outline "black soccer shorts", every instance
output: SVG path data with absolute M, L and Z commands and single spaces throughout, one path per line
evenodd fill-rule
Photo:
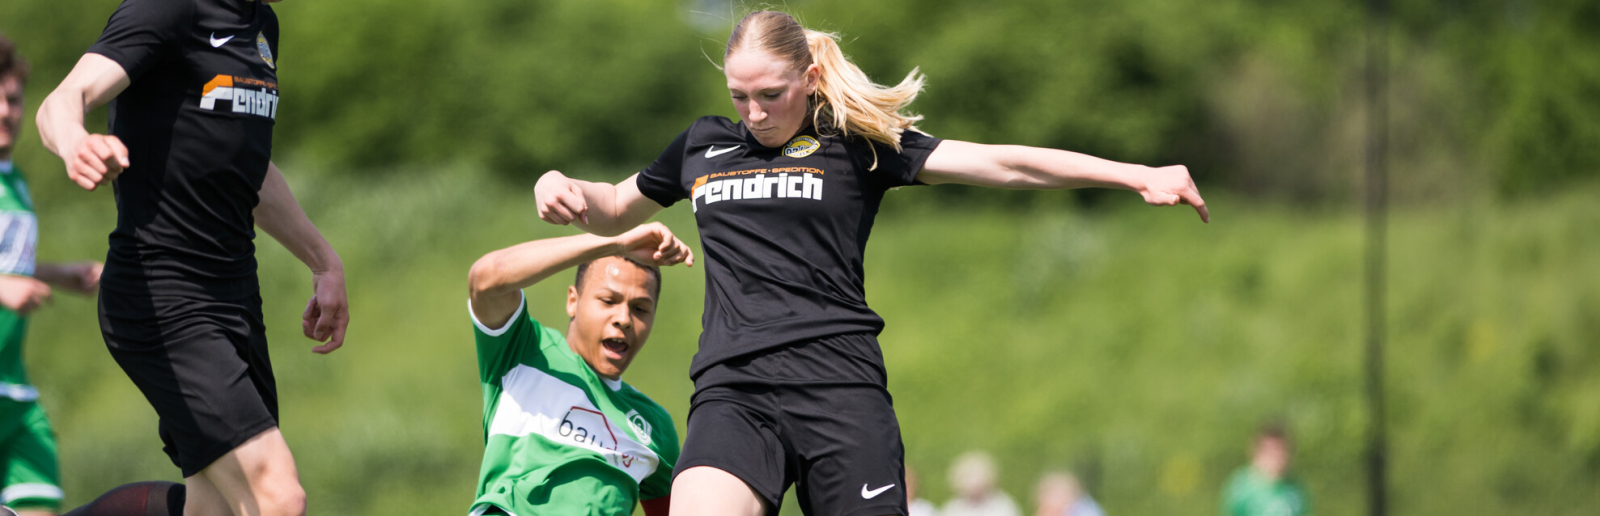
M 907 511 L 903 464 L 904 452 L 890 394 L 880 386 L 821 386 L 800 384 L 772 385 L 737 384 L 708 387 L 696 393 L 691 403 L 686 440 L 674 474 L 699 466 L 713 466 L 742 479 L 776 513 L 789 486 L 794 484 L 802 512 L 812 515 L 863 516 L 906 515 Z
M 186 477 L 193 476 L 239 445 L 278 425 L 277 392 L 269 358 L 259 294 L 240 301 L 201 300 L 174 296 L 121 295 L 102 289 L 99 299 L 99 315 L 103 337 L 113 357 L 148 400 L 159 416 L 159 432 L 165 451 Z

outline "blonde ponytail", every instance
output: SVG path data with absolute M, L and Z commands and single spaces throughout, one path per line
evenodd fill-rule
M 889 87 L 875 83 L 858 67 L 847 59 L 838 45 L 836 35 L 812 30 L 805 30 L 806 38 L 812 59 L 821 72 L 814 102 L 813 122 L 820 128 L 831 128 L 845 135 L 858 134 L 871 140 L 892 146 L 897 152 L 901 151 L 900 138 L 905 129 L 916 129 L 914 124 L 922 120 L 922 116 L 901 113 L 923 89 L 925 79 L 915 67 L 897 86 Z
M 915 124 L 923 117 L 902 112 L 923 89 L 925 77 L 915 68 L 897 85 L 890 87 L 875 83 L 844 55 L 834 34 L 805 29 L 789 15 L 772 10 L 748 14 L 736 24 L 728 43 L 723 59 L 748 45 L 792 62 L 799 70 L 816 63 L 820 72 L 816 93 L 811 98 L 813 123 L 821 131 L 835 131 L 844 136 L 858 135 L 901 151 L 901 136 L 906 129 L 916 130 Z M 876 168 L 876 155 L 872 168 Z

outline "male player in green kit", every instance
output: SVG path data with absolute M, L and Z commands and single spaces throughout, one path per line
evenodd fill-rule
M 54 514 L 62 498 L 54 433 L 41 407 L 37 404 L 38 392 L 30 384 L 21 354 L 29 313 L 49 299 L 52 285 L 80 293 L 94 293 L 102 267 L 97 262 L 36 263 L 37 224 L 25 177 L 11 162 L 24 110 L 24 88 L 29 70 L 10 40 L 0 34 L 0 502 L 26 516 Z
M 663 225 L 652 222 L 612 238 L 587 234 L 529 242 L 492 252 L 479 259 L 471 269 L 469 311 L 473 318 L 484 403 L 485 452 L 472 515 L 631 515 L 638 500 L 648 516 L 668 514 L 671 474 L 679 452 L 678 436 L 668 412 L 619 378 L 646 342 L 652 327 L 660 289 L 659 266 L 693 262 L 692 252 Z M 578 268 L 575 284 L 569 287 L 566 306 L 569 321 L 565 336 L 533 319 L 520 290 L 573 266 Z

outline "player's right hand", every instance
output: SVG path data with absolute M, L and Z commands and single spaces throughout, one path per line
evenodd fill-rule
M 588 222 L 586 200 L 578 184 L 557 171 L 552 170 L 543 175 L 536 184 L 535 192 L 538 215 L 544 221 L 558 225 L 567 225 L 575 221 Z
M 320 354 L 327 354 L 341 347 L 344 342 L 349 320 L 349 310 L 343 270 L 331 270 L 313 273 L 313 295 L 302 315 L 302 328 L 306 337 L 324 344 L 313 348 L 313 352 Z
M 667 266 L 683 263 L 692 268 L 694 261 L 693 251 L 674 235 L 665 225 L 658 222 L 652 222 L 637 227 L 614 238 L 622 249 L 620 253 L 643 263 L 658 266 Z
M 47 302 L 51 296 L 51 289 L 48 284 L 32 277 L 6 274 L 0 274 L 0 304 L 21 315 L 27 315 Z
M 93 191 L 99 186 L 112 181 L 130 165 L 128 158 L 128 150 L 117 137 L 109 135 L 90 134 L 79 140 L 66 161 L 68 177 L 85 190 Z

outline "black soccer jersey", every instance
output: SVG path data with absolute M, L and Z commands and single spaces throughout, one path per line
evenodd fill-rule
M 702 117 L 676 138 L 654 163 L 639 174 L 637 183 L 642 193 L 665 207 L 686 199 L 692 203 L 702 241 L 707 282 L 700 348 L 691 367 L 691 378 L 730 358 L 835 335 L 881 332 L 884 321 L 865 304 L 863 254 L 882 198 L 887 189 L 914 184 L 924 162 L 941 140 L 908 130 L 902 137 L 903 152 L 857 137 L 823 136 L 809 127 L 780 148 L 764 148 L 742 124 L 722 117 Z
M 106 289 L 127 294 L 150 294 L 238 300 L 256 293 L 253 215 L 271 155 L 273 127 L 279 99 L 277 79 L 278 23 L 274 11 L 263 2 L 250 0 L 124 0 L 110 19 L 101 37 L 88 51 L 112 59 L 124 69 L 132 82 L 110 105 L 110 131 L 128 146 L 131 166 L 113 182 L 119 213 L 101 283 Z

